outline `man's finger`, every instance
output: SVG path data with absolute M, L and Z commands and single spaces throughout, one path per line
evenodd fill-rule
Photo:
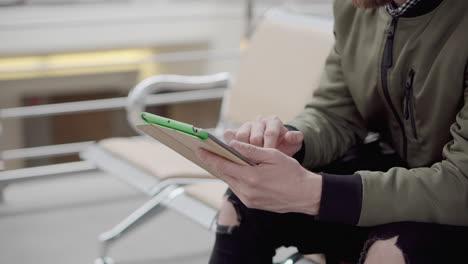
M 250 135 L 249 143 L 256 146 L 262 147 L 264 143 L 264 137 L 265 127 L 265 123 L 262 121 L 254 121 L 252 124 Z
M 219 156 L 201 148 L 198 148 L 195 153 L 199 160 L 205 165 L 212 169 L 215 173 L 217 177 L 225 181 L 229 185 L 237 185 L 237 179 L 230 173 L 235 172 L 239 172 L 239 165 L 236 164 Z M 233 174 L 236 175 L 238 174 Z
M 237 130 L 235 129 L 227 129 L 226 131 L 225 129 L 224 136 L 223 134 L 225 142 L 228 143 L 234 139 L 235 139 L 235 134 L 236 136 Z
M 303 133 L 299 131 L 288 131 L 285 135 L 285 141 L 290 144 L 297 144 L 301 143 L 304 139 Z
M 284 127 L 282 123 L 279 119 L 272 119 L 267 122 L 266 127 L 264 134 L 264 147 L 267 148 L 276 148 L 276 147 L 278 143 L 278 139 L 283 131 Z
M 235 138 L 235 140 L 248 143 L 249 141 L 250 134 L 251 130 L 251 123 L 249 122 L 245 123 L 237 130 L 237 132 Z
M 263 148 L 241 142 L 235 140 L 231 141 L 230 146 L 232 147 L 242 155 L 247 158 L 260 163 L 275 163 L 277 158 L 275 150 L 271 149 Z

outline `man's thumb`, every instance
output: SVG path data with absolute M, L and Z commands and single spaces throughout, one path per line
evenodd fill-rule
M 302 142 L 304 138 L 304 136 L 302 132 L 300 131 L 288 131 L 285 135 L 285 141 L 289 144 L 298 144 Z
M 256 162 L 263 163 L 269 163 L 273 161 L 274 159 L 274 149 L 264 148 L 258 147 L 250 144 L 244 143 L 236 140 L 232 140 L 229 145 L 246 158 Z

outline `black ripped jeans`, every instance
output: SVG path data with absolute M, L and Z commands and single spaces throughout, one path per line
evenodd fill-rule
M 468 227 L 462 227 L 408 222 L 402 223 L 395 223 L 373 227 L 360 227 L 316 221 L 313 216 L 297 213 L 287 213 L 283 214 L 248 208 L 229 189 L 226 194 L 228 200 L 234 205 L 240 225 L 233 227 L 219 226 L 214 247 L 209 264 L 270 264 L 277 248 L 283 246 L 295 246 L 303 254 L 325 253 L 327 260 L 327 264 L 343 261 L 355 263 L 363 262 L 366 256 L 368 248 L 377 240 L 383 240 L 398 236 L 397 246 L 401 249 L 407 263 L 415 264 L 424 263 L 468 263 Z M 392 167 L 403 165 L 394 154 L 382 154 L 381 143 L 375 142 L 351 149 L 343 158 L 319 170 L 335 174 L 351 174 L 358 170 L 367 169 L 375 170 L 379 168 L 384 171 Z

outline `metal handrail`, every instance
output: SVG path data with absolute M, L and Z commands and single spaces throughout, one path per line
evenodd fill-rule
M 3 160 L 28 159 L 49 157 L 60 156 L 70 154 L 74 154 L 79 152 L 86 147 L 95 142 L 92 141 L 85 141 L 87 142 L 82 142 L 62 144 L 51 145 L 35 147 L 6 150 L 0 153 L 0 159 Z
M 3 148 L 3 145 L 2 139 L 3 131 L 3 125 L 0 118 L 0 154 L 2 154 L 4 146 Z M 1 171 L 5 169 L 5 164 L 3 159 L 1 155 L 0 156 L 0 171 Z M 0 187 L 0 202 L 2 201 L 2 197 L 1 193 L 2 193 L 1 189 L 1 185 Z
M 245 19 L 246 23 L 244 33 L 244 38 L 249 40 L 253 31 L 254 23 L 254 17 L 255 1 L 253 0 L 246 0 L 245 13 Z
M 127 104 L 127 97 L 117 97 L 119 98 L 104 99 L 75 102 L 51 104 L 34 106 L 16 107 L 14 108 L 0 109 L 0 119 L 7 119 L 31 117 L 52 116 L 57 115 L 110 110 L 124 108 Z M 183 91 L 176 93 L 169 94 L 149 95 L 145 100 L 146 104 L 155 106 L 168 104 L 198 101 L 218 99 L 222 98 L 225 89 L 222 88 L 197 91 Z
M 20 107 L 0 110 L 0 119 L 5 119 L 29 117 L 49 116 L 93 111 L 118 109 L 127 106 L 127 97 L 107 99 L 46 105 L 36 106 Z M 7 160 L 33 158 L 38 158 L 56 156 L 77 153 L 93 142 L 82 142 L 54 145 L 8 150 L 4 150 L 0 154 L 0 160 Z M 226 88 L 214 88 L 211 89 L 188 91 L 155 95 L 148 95 L 144 100 L 144 104 L 154 106 L 188 102 L 196 102 L 219 99 L 223 98 Z
M 40 179 L 45 176 L 61 176 L 67 174 L 73 175 L 77 173 L 89 172 L 94 171 L 98 168 L 92 163 L 87 161 L 78 161 L 76 162 L 72 162 L 50 165 L 40 166 L 29 168 L 18 169 L 9 171 L 0 171 L 0 186 L 14 182 L 29 181 L 35 179 Z

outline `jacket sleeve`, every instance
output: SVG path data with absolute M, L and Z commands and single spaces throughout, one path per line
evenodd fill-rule
M 335 46 L 331 51 L 326 61 L 324 72 L 318 87 L 310 100 L 306 105 L 304 110 L 293 120 L 287 123 L 304 133 L 304 143 L 305 153 L 302 165 L 307 168 L 313 168 L 327 164 L 338 158 L 347 150 L 365 137 L 366 133 L 366 128 L 361 116 L 357 110 L 353 99 L 344 80 L 339 53 Z
M 464 106 L 457 115 L 455 123 L 451 126 L 450 131 L 453 138 L 443 149 L 443 160 L 431 166 L 412 169 L 394 168 L 386 172 L 358 171 L 361 176 L 363 186 L 362 203 L 358 226 L 370 226 L 388 223 L 405 221 L 428 222 L 444 224 L 468 226 L 468 82 L 467 80 L 464 96 Z M 465 78 L 468 79 L 468 71 Z

